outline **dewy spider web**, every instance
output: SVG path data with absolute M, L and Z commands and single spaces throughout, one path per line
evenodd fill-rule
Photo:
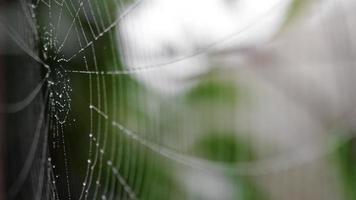
M 253 23 L 204 48 L 197 50 L 171 61 L 150 66 L 126 67 L 122 65 L 122 54 L 117 46 L 116 29 L 122 20 L 142 4 L 144 0 L 134 2 L 89 0 L 37 0 L 33 2 L 22 0 L 20 6 L 27 21 L 26 27 L 32 39 L 26 42 L 20 32 L 6 23 L 2 22 L 10 36 L 24 51 L 44 68 L 45 72 L 44 78 L 27 98 L 8 107 L 8 112 L 16 112 L 27 106 L 39 92 L 41 87 L 45 92 L 46 103 L 41 114 L 32 144 L 25 163 L 18 177 L 9 189 L 9 197 L 15 199 L 23 189 L 23 184 L 35 169 L 39 175 L 38 181 L 33 188 L 35 195 L 33 199 L 172 199 L 184 199 L 184 193 L 172 176 L 173 171 L 177 165 L 203 170 L 220 171 L 229 171 L 242 175 L 258 175 L 285 168 L 320 155 L 322 152 L 303 150 L 302 155 L 286 162 L 287 159 L 274 159 L 265 161 L 241 162 L 238 166 L 207 160 L 186 154 L 189 150 L 182 143 L 182 148 L 170 147 L 164 143 L 168 140 L 162 135 L 162 131 L 171 130 L 160 123 L 177 109 L 164 105 L 153 105 L 159 109 L 153 110 L 151 105 L 161 101 L 156 95 L 150 93 L 127 74 L 140 73 L 154 68 L 167 67 L 171 64 L 205 53 L 217 45 L 226 41 L 258 23 L 260 18 L 264 18 L 282 3 L 275 4 Z M 42 145 L 40 155 L 41 167 L 33 165 L 34 158 L 37 154 L 36 147 Z M 48 126 L 49 134 L 41 134 L 41 130 Z M 172 114 L 173 122 L 182 116 Z M 183 137 L 180 142 L 189 143 Z M 172 125 L 176 129 L 180 129 L 179 125 Z M 165 114 L 164 109 L 169 109 Z

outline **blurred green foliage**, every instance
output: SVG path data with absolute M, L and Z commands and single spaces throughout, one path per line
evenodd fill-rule
M 194 146 L 194 151 L 200 156 L 207 159 L 215 161 L 233 164 L 233 163 L 237 163 L 241 161 L 250 161 L 254 158 L 251 146 L 248 145 L 248 141 L 244 141 L 240 138 L 236 137 L 234 133 L 225 133 L 218 132 L 214 133 L 210 133 L 202 136 L 201 138 L 197 140 Z
M 221 103 L 225 104 L 230 105 L 238 103 L 239 97 L 238 90 L 237 90 L 235 85 L 230 82 L 222 81 L 224 80 L 217 80 L 206 78 L 200 81 L 197 86 L 196 86 L 187 94 L 187 98 L 190 103 L 198 104 L 201 103 L 208 103 L 212 104 Z
M 338 164 L 344 185 L 344 187 L 346 190 L 346 195 L 345 195 L 347 199 L 352 200 L 356 199 L 356 138 L 348 139 L 341 138 L 336 140 L 339 145 L 339 147 L 336 152 L 337 160 L 339 164 Z M 356 133 L 351 133 L 354 134 Z
M 204 135 L 199 139 L 196 142 L 193 148 L 196 153 L 203 158 L 213 161 L 218 162 L 226 163 L 231 165 L 231 167 L 238 166 L 239 163 L 242 162 L 254 161 L 256 159 L 251 144 L 248 140 L 243 140 L 242 137 L 237 137 L 235 133 L 231 132 L 215 132 L 208 134 Z M 267 197 L 264 193 L 253 181 L 250 176 L 241 176 L 234 174 L 234 171 L 226 172 L 225 173 L 226 178 L 235 189 L 235 195 L 236 199 L 247 200 L 260 200 L 267 199 Z

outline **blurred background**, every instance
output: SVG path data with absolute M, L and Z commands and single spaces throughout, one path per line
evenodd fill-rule
M 329 200 L 356 200 L 356 94 L 355 41 L 356 29 L 356 1 L 350 0 L 105 0 L 0 0 L 0 177 L 0 199 L 118 199 L 257 200 Z

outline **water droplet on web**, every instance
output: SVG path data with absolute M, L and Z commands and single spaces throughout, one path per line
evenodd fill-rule
M 46 45 L 45 44 L 44 49 L 43 56 L 45 56 L 45 61 L 48 66 L 50 66 L 50 73 L 48 81 L 49 85 L 51 103 L 53 111 L 53 114 L 56 120 L 61 124 L 65 123 L 68 115 L 71 108 L 71 101 L 72 101 L 70 97 L 71 93 L 71 88 L 68 76 L 63 66 L 59 63 L 55 61 L 51 52 L 51 48 Z M 48 56 L 47 53 L 45 53 L 48 52 Z

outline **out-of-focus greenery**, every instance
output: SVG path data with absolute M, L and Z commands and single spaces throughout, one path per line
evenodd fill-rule
M 209 104 L 219 103 L 223 103 L 227 105 L 232 105 L 237 103 L 239 99 L 239 95 L 237 89 L 236 91 L 236 86 L 235 86 L 230 82 L 219 80 L 204 79 L 199 82 L 197 86 L 190 91 L 187 95 L 187 98 L 190 103 L 200 104 L 205 102 Z
M 251 146 L 248 145 L 248 141 L 244 141 L 234 136 L 234 133 L 227 133 L 215 132 L 217 133 L 212 133 L 204 135 L 199 139 L 196 142 L 194 146 L 194 151 L 200 156 L 207 159 L 219 162 L 229 163 L 232 164 L 237 163 L 240 161 L 252 161 L 254 157 L 252 151 Z
M 347 199 L 352 200 L 356 199 L 356 139 L 354 138 L 350 139 L 350 138 L 345 139 L 341 138 L 337 139 L 336 140 L 336 141 L 339 146 L 339 147 L 335 153 L 336 153 L 336 160 L 338 164 L 340 172 L 344 185 L 346 195 L 345 195 Z M 354 134 L 356 133 L 351 133 Z
M 285 17 L 284 18 L 284 22 L 283 22 L 281 30 L 283 30 L 294 22 L 298 17 L 302 16 L 303 12 L 308 8 L 308 4 L 310 4 L 315 0 L 292 0 L 291 4 L 290 4 Z
M 207 134 L 198 139 L 193 148 L 196 153 L 201 157 L 212 161 L 221 162 L 228 164 L 231 164 L 231 166 L 237 165 L 241 162 L 253 161 L 255 158 L 252 147 L 248 145 L 250 144 L 247 140 L 245 141 L 240 138 L 236 137 L 234 133 L 228 133 L 217 132 L 213 133 Z M 230 172 L 225 172 L 225 175 L 234 187 L 236 192 L 234 196 L 238 199 L 249 200 L 260 200 L 267 199 L 266 195 L 262 192 L 260 188 L 248 177 L 244 176 L 239 176 Z

